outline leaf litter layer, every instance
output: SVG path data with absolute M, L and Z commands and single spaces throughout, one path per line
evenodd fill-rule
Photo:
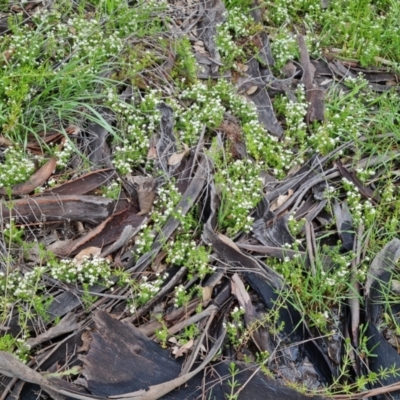
M 394 2 L 366 3 L 358 6 L 308 0 L 295 7 L 289 2 L 181 1 L 131 3 L 109 1 L 2 4 L 0 45 L 3 57 L 0 84 L 2 133 L 0 137 L 1 251 L 0 364 L 2 398 L 28 398 L 34 391 L 53 398 L 193 398 L 201 397 L 230 398 L 305 398 L 300 392 L 339 399 L 398 396 L 398 260 L 399 256 L 398 127 L 398 54 L 391 50 L 399 36 L 382 30 L 399 12 Z

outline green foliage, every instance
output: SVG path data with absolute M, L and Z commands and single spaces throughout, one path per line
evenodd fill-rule
M 238 368 L 234 362 L 231 362 L 229 366 L 229 372 L 231 376 L 229 380 L 228 379 L 228 384 L 230 388 L 230 393 L 226 395 L 226 399 L 229 400 L 237 400 L 239 395 L 235 393 L 236 390 L 240 385 L 236 379 L 236 375 L 240 372 Z
M 162 347 L 165 348 L 167 347 L 167 342 L 168 338 L 170 335 L 168 331 L 168 329 L 165 323 L 162 319 L 159 319 L 159 321 L 162 325 L 162 328 L 155 331 L 155 335 L 156 337 L 160 342 Z
M 178 86 L 182 88 L 186 87 L 186 86 L 196 82 L 197 78 L 197 65 L 196 60 L 192 52 L 191 44 L 188 38 L 184 37 L 177 41 L 176 46 L 176 57 L 173 69 L 171 76 L 175 79 Z
M 278 34 L 272 39 L 277 44 L 272 46 L 279 65 L 283 65 L 287 60 L 295 55 L 295 49 L 292 45 L 294 35 L 287 30 L 286 26 L 296 26 L 299 31 L 305 30 L 308 36 L 314 36 L 313 44 L 310 48 L 311 54 L 320 48 L 333 48 L 340 49 L 339 56 L 359 59 L 362 65 L 366 66 L 379 63 L 379 58 L 393 61 L 394 65 L 398 65 L 400 60 L 396 48 L 400 45 L 397 24 L 400 14 L 400 8 L 398 2 L 391 0 L 379 2 L 371 0 L 365 0 L 354 2 L 348 2 L 341 0 L 330 1 L 327 9 L 323 9 L 319 0 L 304 0 L 295 2 L 290 0 L 263 0 L 260 4 L 268 10 L 265 14 L 265 20 L 268 26 L 275 26 L 278 30 Z M 386 28 L 393 25 L 391 29 Z
M 260 200 L 262 195 L 261 187 L 260 166 L 248 160 L 236 160 L 226 165 L 222 164 L 222 160 L 213 159 L 216 163 L 217 171 L 215 174 L 215 182 L 220 193 L 221 203 L 218 212 L 218 223 L 219 229 L 224 230 L 230 235 L 234 235 L 242 230 L 248 232 L 251 230 L 253 219 L 249 214 Z
M 229 340 L 232 345 L 236 348 L 240 347 L 243 343 L 244 336 L 243 316 L 245 312 L 243 308 L 235 307 L 233 311 L 230 314 L 230 320 L 232 321 L 226 323 L 227 335 Z
M 110 181 L 109 185 L 102 188 L 103 194 L 104 197 L 116 200 L 119 198 L 121 190 L 121 184 L 119 180 L 115 180 L 111 182 Z
M 178 234 L 173 241 L 169 241 L 167 245 L 167 251 L 168 255 L 166 261 L 174 265 L 185 266 L 189 272 L 189 279 L 195 275 L 197 275 L 201 278 L 204 278 L 204 276 L 212 271 L 209 261 L 210 250 L 201 245 L 197 246 L 195 241 L 190 239 L 193 235 L 191 232 Z

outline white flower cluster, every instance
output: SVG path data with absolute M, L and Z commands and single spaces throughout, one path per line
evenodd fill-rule
M 155 234 L 152 230 L 150 226 L 149 228 L 145 223 L 141 228 L 141 232 L 135 240 L 135 254 L 137 257 L 145 253 L 150 250 L 153 243 L 155 236 Z
M 297 98 L 298 102 L 294 102 L 289 100 L 285 103 L 285 113 L 287 129 L 285 140 L 298 140 L 306 136 L 306 132 L 307 126 L 305 122 L 305 117 L 307 113 L 308 104 L 305 98 L 305 89 L 303 84 L 299 84 L 296 90 Z
M 242 316 L 246 313 L 242 306 L 240 308 L 236 306 L 233 310 L 230 315 L 231 319 L 231 322 L 224 323 L 224 326 L 227 330 L 227 335 L 232 345 L 237 346 L 241 345 L 244 341 L 245 335 L 240 335 L 243 328 Z
M 60 280 L 69 284 L 78 283 L 78 282 L 88 284 L 91 286 L 97 283 L 100 283 L 109 286 L 113 284 L 109 279 L 111 275 L 111 271 L 110 260 L 95 256 L 93 258 L 87 257 L 81 261 L 64 259 L 59 262 L 48 265 L 50 275 L 55 279 Z
M 198 275 L 202 279 L 208 274 L 216 270 L 216 268 L 211 266 L 209 262 L 209 250 L 204 246 L 198 246 L 195 241 L 191 240 L 191 233 L 183 233 L 176 236 L 175 241 L 171 241 L 168 243 L 167 250 L 168 254 L 167 261 L 172 264 L 180 266 L 185 266 L 188 270 L 190 276 Z
M 7 274 L 0 270 L 0 295 L 3 296 L 7 295 L 8 298 L 13 299 L 17 299 L 25 301 L 30 301 L 36 296 L 40 286 L 40 279 L 45 271 L 45 268 L 39 266 L 23 274 L 17 268 Z
M 3 156 L 5 161 L 0 162 L 0 187 L 9 187 L 14 185 L 25 181 L 32 175 L 35 170 L 35 164 L 32 159 L 30 159 L 34 157 L 30 155 L 22 149 L 11 146 L 4 150 Z M 38 159 L 40 157 L 35 157 Z
M 76 151 L 75 147 L 74 146 L 70 140 L 67 140 L 64 145 L 61 151 L 56 151 L 57 161 L 57 168 L 67 168 L 72 156 Z
M 371 169 L 367 169 L 367 170 L 360 167 L 356 169 L 357 176 L 360 181 L 364 183 L 366 182 L 368 178 L 375 175 L 375 170 Z
M 190 299 L 187 292 L 186 291 L 184 286 L 182 285 L 178 285 L 175 289 L 174 298 L 175 296 L 174 305 L 176 307 L 180 307 L 187 304 Z
M 40 43 L 35 37 L 35 33 L 26 26 L 20 26 L 16 32 L 11 35 L 9 48 L 13 53 L 18 55 L 18 60 L 15 66 L 18 67 L 25 65 L 35 66 L 39 64 L 37 57 L 40 51 Z M 4 62 L 3 68 L 6 69 L 10 64 Z
M 271 51 L 276 63 L 276 67 L 279 68 L 286 64 L 287 62 L 296 58 L 298 53 L 298 47 L 295 35 L 285 28 L 283 28 L 278 31 L 271 44 Z
M 156 280 L 150 281 L 148 280 L 147 276 L 143 276 L 140 283 L 138 285 L 133 302 L 132 306 L 130 308 L 130 312 L 133 313 L 137 307 L 143 306 L 145 304 L 157 294 L 160 290 L 164 282 L 168 277 L 168 273 L 165 273 L 162 275 L 157 274 Z
M 107 100 L 111 109 L 115 112 L 119 129 L 123 132 L 124 139 L 115 138 L 114 165 L 120 174 L 125 175 L 131 172 L 135 166 L 145 163 L 149 145 L 149 138 L 153 133 L 160 119 L 160 115 L 156 107 L 159 101 L 160 93 L 156 90 L 150 91 L 140 102 L 137 106 L 120 100 L 113 90 L 109 89 L 107 93 Z
M 344 82 L 348 87 L 353 88 L 365 86 L 366 86 L 370 83 L 365 79 L 363 72 L 359 72 L 357 76 L 351 77 L 353 76 L 348 76 L 344 78 Z
M 250 34 L 249 28 L 256 23 L 254 21 L 249 15 L 244 13 L 239 7 L 234 7 L 228 11 L 228 13 L 226 21 L 217 27 L 217 32 L 216 41 L 217 47 L 221 54 L 225 58 L 225 62 L 231 63 L 240 56 L 244 55 L 243 49 L 235 43 L 235 39 L 247 36 Z
M 118 199 L 121 191 L 121 185 L 120 178 L 117 178 L 117 180 L 113 180 L 108 186 L 103 187 L 103 197 L 105 197 L 116 200 Z
M 308 141 L 309 145 L 323 154 L 327 154 L 335 148 L 338 142 L 345 140 L 347 141 L 351 139 L 355 140 L 362 135 L 365 126 L 364 122 L 367 117 L 368 106 L 367 108 L 364 103 L 366 96 L 352 97 L 347 98 L 346 101 L 340 100 L 342 93 L 338 93 L 334 90 L 328 93 L 329 99 L 326 100 L 326 122 L 318 127 L 315 133 L 309 136 Z M 341 155 L 342 151 L 337 154 Z
M 164 222 L 172 213 L 176 204 L 180 201 L 181 196 L 174 184 L 170 182 L 165 185 L 158 188 L 157 193 L 158 196 L 154 202 L 155 210 L 152 215 L 152 219 L 156 224 L 160 224 Z
M 343 186 L 347 191 L 346 195 L 349 208 L 352 214 L 353 224 L 356 228 L 360 223 L 368 224 L 372 224 L 375 218 L 376 210 L 372 204 L 369 200 L 364 201 L 364 203 L 361 202 L 361 195 L 358 190 L 353 183 L 345 178 L 342 178 L 342 182 Z
M 216 128 L 222 121 L 223 115 L 226 110 L 222 103 L 222 100 L 217 87 L 210 87 L 203 82 L 199 82 L 184 90 L 180 95 L 180 99 L 185 100 L 194 100 L 190 107 L 180 112 L 177 116 L 177 122 L 181 129 L 181 140 L 186 143 L 198 142 L 197 141 L 199 134 L 203 126 L 206 125 L 211 128 Z
M 220 210 L 222 227 L 226 228 L 228 234 L 233 235 L 242 230 L 248 233 L 252 228 L 253 219 L 249 214 L 259 201 L 262 195 L 261 179 L 259 175 L 260 171 L 260 166 L 248 160 L 237 160 L 228 165 L 227 169 L 223 169 L 217 172 L 215 176 L 215 180 L 222 193 L 221 209 Z

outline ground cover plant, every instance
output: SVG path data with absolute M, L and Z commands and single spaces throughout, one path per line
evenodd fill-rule
M 266 385 L 265 393 L 281 393 L 282 398 L 304 398 L 287 387 L 308 395 L 349 399 L 398 392 L 400 323 L 399 318 L 400 199 L 399 194 L 399 31 L 400 8 L 395 0 L 346 2 L 338 0 L 174 1 L 91 0 L 76 2 L 57 0 L 50 2 L 0 3 L 0 348 L 1 398 L 14 395 L 21 398 L 42 389 L 40 397 L 144 395 L 140 391 L 150 387 L 146 398 L 160 398 L 170 392 L 180 398 L 257 398 L 257 385 Z M 215 384 L 208 363 L 222 376 Z M 203 386 L 195 380 L 194 369 L 203 376 Z M 125 362 L 133 367 L 126 373 Z M 122 353 L 118 362 L 111 358 Z

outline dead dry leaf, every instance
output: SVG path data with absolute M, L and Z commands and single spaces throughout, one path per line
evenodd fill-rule
M 85 260 L 92 257 L 96 257 L 100 256 L 101 252 L 101 248 L 92 246 L 84 249 L 77 254 L 74 258 L 74 262 L 78 265 L 82 264 Z
M 155 147 L 153 146 L 149 148 L 147 155 L 147 159 L 149 160 L 153 160 L 157 159 L 157 151 Z
M 243 73 L 248 71 L 249 67 L 246 65 L 241 63 L 237 63 L 237 68 L 238 72 Z
M 204 303 L 206 304 L 210 301 L 212 297 L 213 287 L 211 286 L 202 287 L 202 289 L 203 305 Z
M 193 48 L 197 53 L 203 54 L 205 55 L 207 53 L 204 47 L 202 46 L 194 45 Z
M 293 195 L 294 191 L 291 189 L 289 189 L 287 195 L 280 195 L 277 199 L 277 200 L 272 203 L 270 207 L 270 210 L 273 211 L 279 208 Z
M 170 157 L 168 161 L 168 165 L 176 165 L 180 163 L 184 157 L 188 155 L 190 151 L 190 148 L 184 143 L 183 142 L 184 151 L 180 153 L 175 153 Z
M 75 125 L 69 125 L 65 130 L 65 132 L 69 135 L 77 136 L 81 131 L 81 128 Z
M 156 182 L 154 178 L 152 177 L 135 176 L 130 178 L 131 181 L 137 185 L 137 191 L 139 203 L 140 211 L 137 215 L 144 215 L 150 212 L 152 208 L 155 196 L 155 184 Z
M 241 251 L 238 246 L 237 246 L 235 242 L 234 242 L 228 237 L 220 233 L 217 233 L 218 238 L 224 243 L 235 250 L 239 252 L 241 252 Z
M 175 358 L 181 357 L 182 356 L 186 353 L 192 348 L 194 343 L 193 339 L 190 339 L 187 343 L 180 347 L 176 346 L 173 347 L 172 352 L 175 356 Z
M 13 145 L 13 142 L 11 141 L 7 138 L 2 135 L 0 135 L 0 146 L 8 146 L 8 147 Z
M 257 91 L 258 87 L 259 86 L 252 86 L 248 88 L 246 92 L 247 95 L 251 95 L 255 93 Z

